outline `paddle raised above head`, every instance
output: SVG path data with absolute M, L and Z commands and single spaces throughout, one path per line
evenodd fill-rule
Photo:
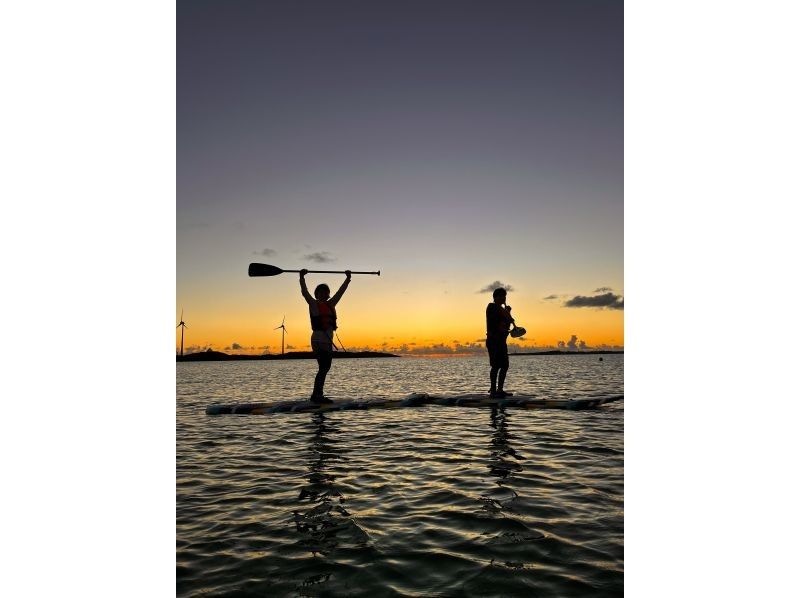
M 285 270 L 272 265 L 257 263 L 250 263 L 248 271 L 248 275 L 252 277 L 275 276 L 284 273 L 298 273 L 302 270 Z M 308 273 L 339 274 L 345 274 L 345 271 L 307 270 Z M 380 275 L 380 271 L 351 271 L 351 274 Z

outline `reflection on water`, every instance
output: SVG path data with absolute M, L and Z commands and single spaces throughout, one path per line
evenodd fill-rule
M 576 412 L 426 407 L 411 409 L 214 418 L 203 413 L 210 402 L 258 402 L 286 396 L 303 396 L 312 362 L 178 363 L 177 450 L 177 595 L 182 596 L 621 596 L 623 573 L 623 402 L 596 411 Z M 337 363 L 328 384 L 335 395 L 398 397 L 414 391 L 464 393 L 483 387 L 486 368 L 483 358 L 426 360 L 354 360 Z M 556 398 L 622 393 L 622 356 L 611 356 L 602 362 L 587 357 L 516 359 L 512 364 L 514 391 Z
M 328 556 L 338 545 L 338 536 L 343 536 L 345 541 L 355 546 L 367 546 L 368 536 L 355 522 L 345 507 L 346 498 L 335 485 L 336 477 L 333 472 L 332 461 L 348 461 L 337 450 L 337 428 L 335 422 L 326 419 L 325 414 L 313 414 L 309 427 L 310 435 L 307 483 L 300 488 L 298 500 L 307 505 L 307 509 L 297 509 L 292 512 L 292 521 L 302 538 L 300 542 L 312 555 L 320 554 Z
M 507 478 L 515 471 L 522 471 L 522 465 L 516 461 L 524 459 L 524 457 L 519 456 L 509 443 L 510 437 L 508 431 L 507 417 L 505 408 L 492 407 L 490 413 L 491 426 L 494 430 L 489 446 L 489 460 L 487 466 L 491 475 L 499 479 L 494 482 L 497 486 L 483 495 L 484 507 L 489 512 L 499 514 L 508 508 L 509 504 L 517 495 Z

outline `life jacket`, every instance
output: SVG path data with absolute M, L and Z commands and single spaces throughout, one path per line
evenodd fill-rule
M 316 303 L 319 315 L 310 315 L 311 324 L 312 330 L 316 331 L 337 330 L 337 325 L 336 321 L 337 317 L 335 307 L 331 305 L 327 302 L 322 300 L 316 300 Z
M 487 336 L 500 336 L 504 337 L 508 334 L 512 320 L 510 314 L 502 307 L 492 302 L 489 306 L 489 310 L 493 310 L 494 313 L 487 313 Z

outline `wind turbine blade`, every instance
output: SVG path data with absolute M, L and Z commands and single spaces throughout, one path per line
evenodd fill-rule
M 182 307 L 181 317 L 181 321 L 183 321 L 183 315 L 184 311 Z
M 281 329 L 281 326 L 277 327 L 273 329 L 275 330 Z
M 180 327 L 181 326 L 180 322 L 176 327 L 176 329 Z

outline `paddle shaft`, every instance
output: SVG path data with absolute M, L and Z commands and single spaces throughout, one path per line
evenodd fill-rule
M 313 273 L 336 274 L 345 274 L 345 271 L 333 271 L 311 270 L 307 270 L 307 273 Z M 380 271 L 371 272 L 367 271 L 352 271 L 349 273 L 353 274 L 376 275 L 380 276 Z M 293 273 L 298 273 L 302 270 L 283 270 L 284 273 L 290 272 Z

